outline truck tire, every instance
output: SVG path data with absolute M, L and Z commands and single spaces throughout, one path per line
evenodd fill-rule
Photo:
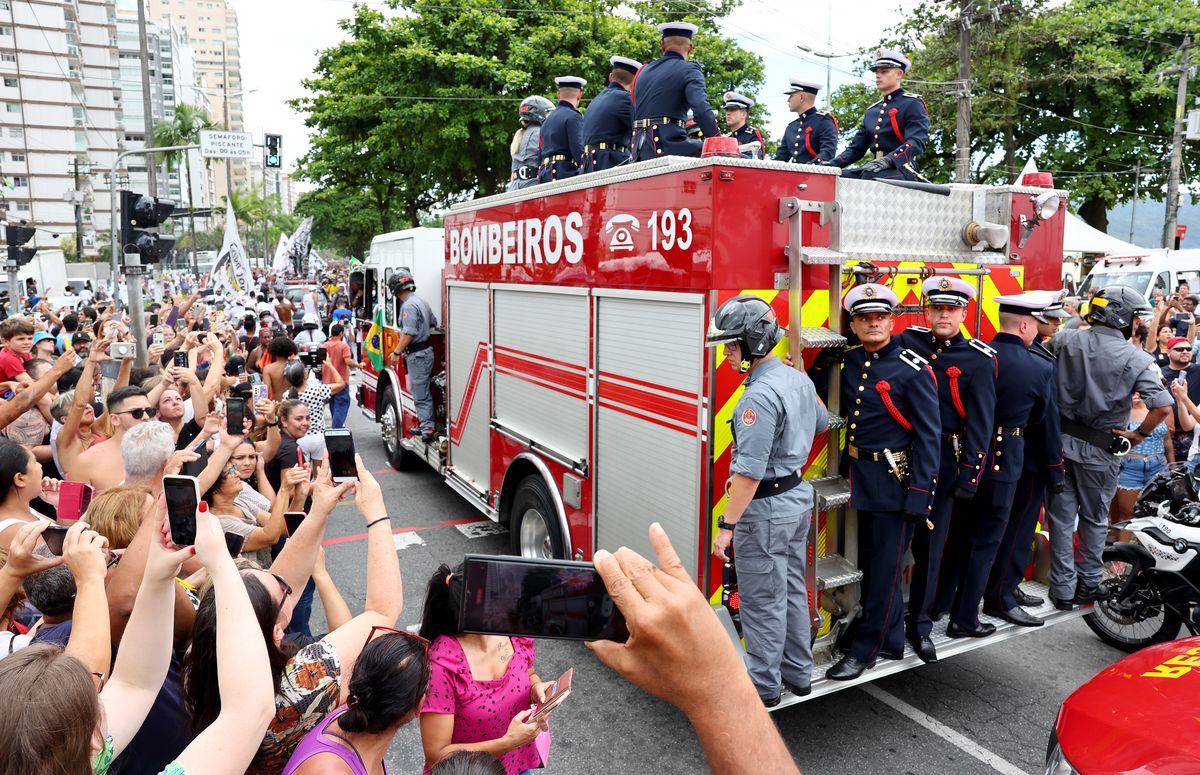
M 1151 645 L 1168 642 L 1178 635 L 1182 622 L 1179 616 L 1164 606 L 1157 589 L 1147 579 L 1132 590 L 1129 602 L 1123 605 L 1116 604 L 1114 599 L 1096 603 L 1092 611 L 1084 616 L 1087 626 L 1104 642 L 1129 654 Z M 1119 547 L 1110 547 L 1104 550 L 1103 559 L 1106 577 L 1102 583 L 1114 590 L 1114 596 L 1123 586 L 1131 571 L 1133 558 L 1125 555 Z
M 542 477 L 532 473 L 519 482 L 513 496 L 509 525 L 512 554 L 537 559 L 568 559 L 565 555 L 565 544 L 553 500 Z
M 406 449 L 400 443 L 403 433 L 400 414 L 391 387 L 386 387 L 378 395 L 376 403 L 382 437 L 389 464 L 396 470 L 401 471 L 414 470 L 420 461 L 417 455 Z

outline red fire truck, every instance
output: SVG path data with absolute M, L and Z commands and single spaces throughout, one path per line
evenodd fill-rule
M 411 255 L 414 273 L 441 272 L 441 288 L 417 287 L 441 311 L 445 329 L 436 335 L 435 398 L 443 433 L 429 445 L 406 433 L 417 425 L 402 366 L 364 375 L 359 404 L 380 426 L 393 465 L 403 469 L 424 460 L 485 516 L 509 527 L 514 554 L 588 559 L 597 548 L 630 547 L 652 557 L 646 527 L 659 520 L 704 590 L 736 614 L 737 598 L 722 594 L 727 571 L 710 553 L 716 520 L 723 512 L 732 438 L 729 418 L 742 389 L 719 350 L 703 347 L 706 324 L 719 303 L 737 294 L 754 293 L 769 301 L 790 333 L 778 350 L 810 368 L 823 350 L 845 344 L 840 300 L 846 288 L 870 278 L 891 283 L 903 305 L 901 325 L 920 321 L 919 282 L 934 271 L 959 275 L 976 285 L 980 301 L 968 311 L 968 333 L 989 338 L 997 327 L 996 294 L 1060 287 L 1065 196 L 1044 173 L 1013 186 L 894 183 L 840 178 L 838 169 L 721 157 L 692 159 L 663 158 L 464 203 L 447 213 L 440 253 Z M 846 685 L 820 680 L 834 643 L 859 611 L 855 515 L 847 508 L 848 486 L 837 474 L 840 442 L 837 368 L 820 388 L 829 406 L 834 443 L 818 438 L 806 473 L 817 493 L 811 538 L 810 595 L 818 662 L 813 697 Z M 1000 632 L 988 639 L 947 640 L 935 630 L 939 653 L 949 655 L 1010 637 L 1016 628 L 996 620 Z M 373 302 L 393 306 L 383 287 L 388 266 L 372 257 L 366 267 Z M 911 657 L 867 671 L 864 681 L 919 663 Z M 1045 606 L 1047 622 L 1074 617 Z M 384 350 L 397 337 L 386 331 Z

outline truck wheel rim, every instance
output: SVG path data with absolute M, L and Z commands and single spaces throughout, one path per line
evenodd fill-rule
M 542 513 L 537 508 L 530 508 L 523 513 L 521 521 L 520 534 L 521 555 L 525 557 L 550 559 L 554 557 L 548 526 Z
M 386 447 L 389 454 L 394 454 L 397 449 L 397 427 L 398 425 L 394 407 L 390 405 L 385 409 L 381 422 L 381 433 Z

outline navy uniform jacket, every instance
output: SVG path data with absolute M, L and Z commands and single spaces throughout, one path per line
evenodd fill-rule
M 807 164 L 814 163 L 816 159 L 831 161 L 836 154 L 838 138 L 838 127 L 835 119 L 831 114 L 821 112 L 814 107 L 807 110 L 789 124 L 773 158 L 778 161 Z
M 684 127 L 688 108 L 692 110 L 696 121 L 705 137 L 715 137 L 721 134 L 707 96 L 705 78 L 698 63 L 684 59 L 678 52 L 668 51 L 661 57 L 643 66 L 635 78 L 633 89 L 633 121 L 668 118 L 679 123 L 653 126 L 648 129 L 635 129 L 635 160 L 640 161 L 663 155 L 700 156 L 701 144 L 688 139 Z
M 927 328 L 911 326 L 899 335 L 900 344 L 913 350 L 929 361 L 937 380 L 942 435 L 944 439 L 940 472 L 940 477 L 955 477 L 954 487 L 973 492 L 978 488 L 980 474 L 991 444 L 996 398 L 996 363 L 992 348 L 976 339 L 968 339 L 960 333 L 949 339 L 940 339 Z M 958 434 L 958 454 L 956 458 L 954 443 L 947 434 Z
M 860 345 L 847 350 L 843 364 L 842 397 L 848 423 L 846 431 L 847 443 L 863 450 L 905 452 L 909 454 L 907 483 L 903 486 L 890 471 L 888 463 L 856 459 L 849 455 L 851 496 L 851 506 L 871 511 L 930 513 L 939 468 L 941 427 L 935 378 L 926 361 L 911 350 L 902 349 L 894 338 L 886 346 L 869 354 Z M 907 428 L 888 411 L 883 395 L 888 396 Z
M 832 163 L 844 168 L 869 154 L 873 159 L 878 152 L 890 156 L 899 170 L 908 162 L 919 170 L 916 160 L 924 150 L 929 131 L 929 119 L 925 104 L 919 95 L 907 93 L 901 87 L 866 109 L 862 123 L 850 144 Z
M 1061 484 L 1064 480 L 1054 364 L 1045 358 L 1032 353 L 1018 336 L 999 332 L 989 344 L 996 352 L 997 367 L 995 425 L 996 431 L 993 437 L 993 447 L 985 468 L 984 477 L 1002 483 L 1018 482 L 1024 467 L 1026 440 L 1024 430 L 1032 426 L 1044 426 L 1045 433 L 1040 434 L 1041 454 L 1051 485 Z M 1000 429 L 1022 428 L 1022 435 L 1012 435 Z
M 620 83 L 611 82 L 590 103 L 583 119 L 582 128 L 583 151 L 580 168 L 584 173 L 612 168 L 626 162 L 630 157 L 632 138 L 632 96 Z M 622 147 L 626 150 L 598 147 L 601 143 Z
M 744 124 L 740 129 L 727 133 L 726 136 L 734 137 L 738 141 L 739 145 L 743 145 L 753 142 L 759 142 L 759 148 L 757 152 L 743 151 L 740 153 L 742 158 L 763 160 L 765 157 L 765 141 L 761 133 L 757 129 Z
M 540 137 L 540 153 L 539 182 L 545 183 L 554 180 L 572 177 L 578 174 L 578 163 L 582 155 L 582 138 L 583 118 L 574 105 L 567 101 L 561 99 L 555 108 L 543 122 Z M 555 155 L 566 155 L 566 159 L 553 162 L 546 161 Z
M 815 435 L 828 427 L 828 415 L 817 398 L 813 384 L 806 374 L 785 365 L 776 358 L 769 358 L 750 372 L 731 419 L 733 442 L 730 472 L 760 481 L 788 476 L 799 470 L 806 464 Z M 797 520 L 813 506 L 812 488 L 806 481 L 789 490 L 773 496 L 752 500 L 740 518 L 745 521 L 778 520 Z

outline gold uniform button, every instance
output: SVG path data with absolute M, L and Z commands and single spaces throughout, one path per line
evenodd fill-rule
M 851 429 L 856 429 L 856 424 L 852 423 L 850 426 Z
M 998 471 L 997 472 L 1001 470 L 999 465 L 995 465 L 997 466 L 994 466 L 994 471 Z
M 852 442 L 855 441 L 855 437 L 852 435 L 848 437 L 848 441 Z
M 861 392 L 865 390 L 865 386 L 861 385 L 858 387 L 858 391 Z
M 861 404 L 862 402 L 861 398 L 856 398 L 855 401 L 856 404 Z
M 853 416 L 857 417 L 858 416 L 860 415 L 860 411 L 856 410 L 853 412 Z

